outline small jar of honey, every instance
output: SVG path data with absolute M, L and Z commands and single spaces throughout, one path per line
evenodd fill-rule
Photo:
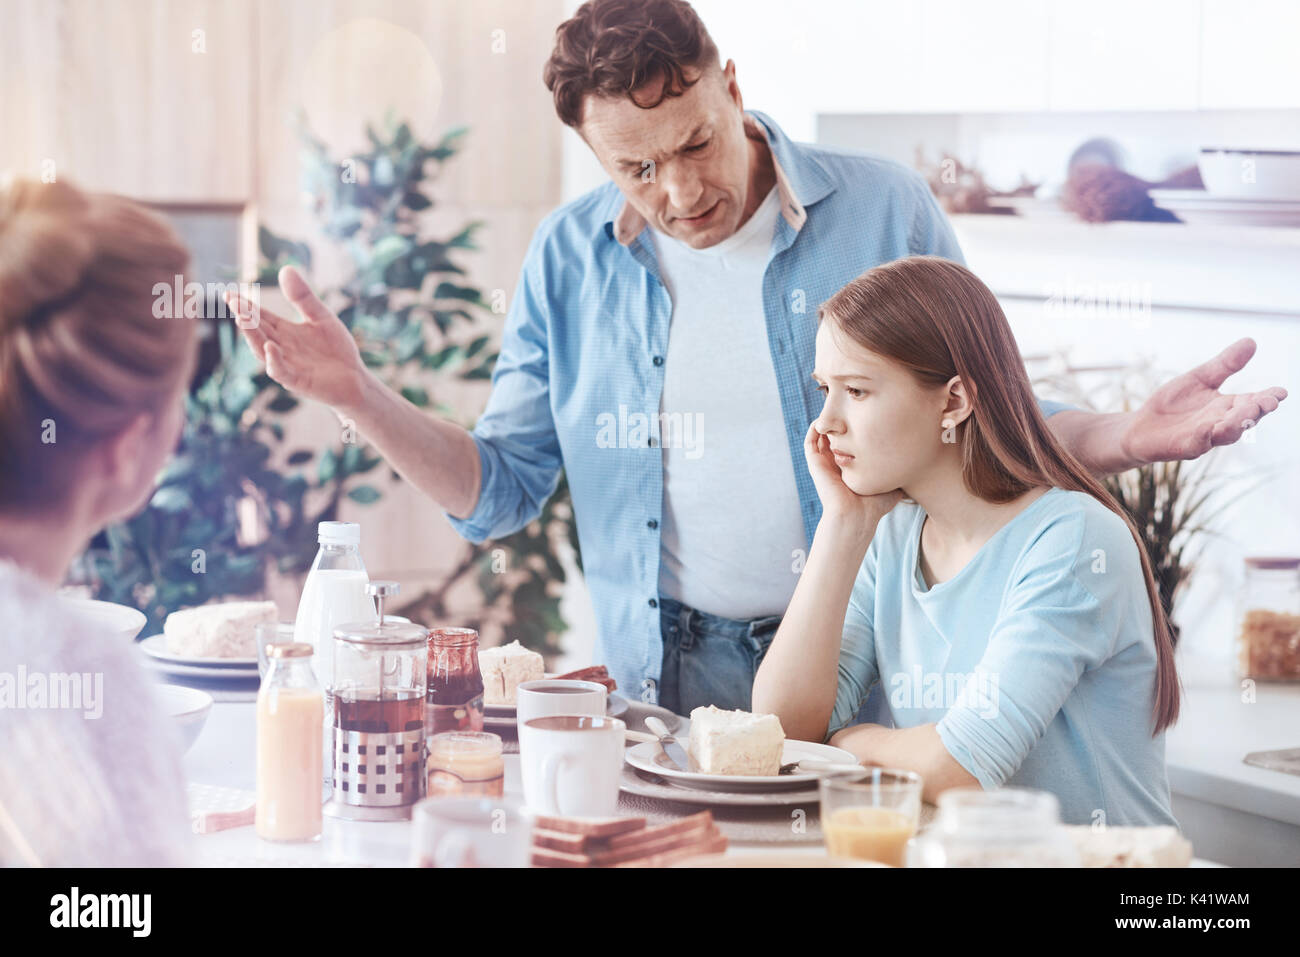
M 437 734 L 428 740 L 427 775 L 427 795 L 431 797 L 442 796 L 503 796 L 504 766 L 502 739 L 494 733 L 454 731 Z

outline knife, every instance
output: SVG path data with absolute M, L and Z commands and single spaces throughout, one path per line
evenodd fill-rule
M 645 718 L 644 724 L 657 738 L 664 753 L 681 771 L 691 772 L 690 760 L 687 753 L 668 730 L 665 724 L 658 717 L 650 716 Z

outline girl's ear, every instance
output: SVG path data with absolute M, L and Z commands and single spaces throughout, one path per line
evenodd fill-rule
M 961 423 L 973 413 L 972 391 L 968 390 L 963 379 L 959 375 L 951 378 L 947 383 L 942 417 L 944 421 L 951 422 L 953 426 Z

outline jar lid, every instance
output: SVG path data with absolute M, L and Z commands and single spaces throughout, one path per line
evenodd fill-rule
M 973 786 L 948 789 L 938 796 L 938 824 L 941 831 L 961 829 L 991 837 L 999 837 L 1029 827 L 1050 827 L 1060 823 L 1059 800 L 1050 792 L 1037 789 L 1004 786 L 992 791 L 988 791 Z
M 432 629 L 427 633 L 431 645 L 456 647 L 477 643 L 479 636 L 477 630 L 469 628 L 457 627 L 441 627 Z
M 1300 568 L 1300 557 L 1272 556 L 1249 556 L 1244 559 L 1247 568 L 1280 570 Z
M 318 523 L 318 544 L 345 545 L 359 545 L 360 539 L 360 528 L 358 523 L 330 521 Z
M 313 646 L 309 643 L 301 642 L 291 642 L 287 643 L 270 643 L 265 647 L 268 658 L 303 658 L 312 656 L 314 652 Z
M 429 752 L 446 755 L 457 754 L 501 754 L 504 745 L 500 736 L 490 732 L 450 731 L 432 735 L 428 740 Z
M 333 630 L 334 639 L 354 644 L 381 646 L 402 646 L 406 645 L 424 647 L 429 631 L 422 626 L 406 622 L 397 622 L 386 616 L 382 625 L 375 621 L 342 623 Z

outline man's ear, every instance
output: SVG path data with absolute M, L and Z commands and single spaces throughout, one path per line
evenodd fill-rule
M 728 59 L 722 70 L 723 82 L 729 96 L 735 103 L 738 108 L 743 112 L 743 100 L 736 77 L 736 70 L 734 60 Z
M 967 386 L 961 376 L 954 376 L 948 381 L 944 397 L 945 401 L 942 414 L 944 420 L 950 420 L 954 425 L 959 424 L 973 413 L 973 390 L 968 390 Z

